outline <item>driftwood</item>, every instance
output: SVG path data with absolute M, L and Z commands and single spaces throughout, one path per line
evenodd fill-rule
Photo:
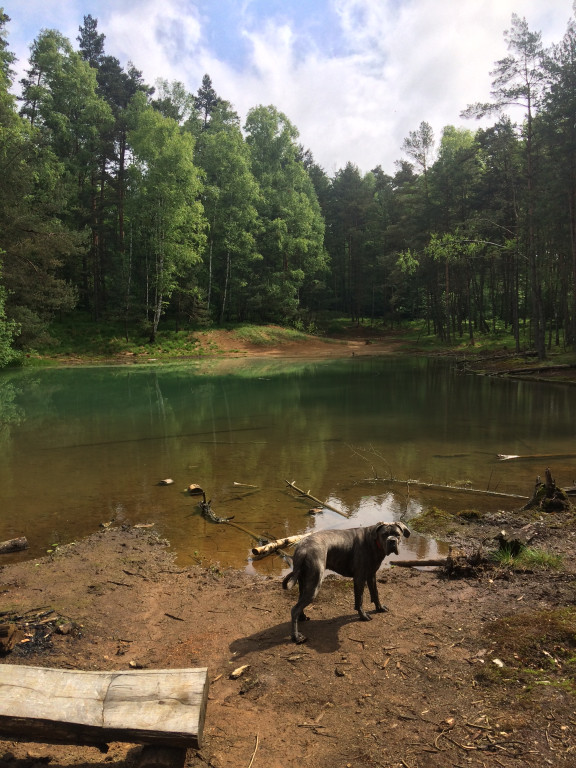
M 211 507 L 211 500 L 206 502 L 205 494 L 203 494 L 203 501 L 199 502 L 198 505 L 200 508 L 202 516 L 206 519 L 218 524 L 230 522 L 234 516 L 227 518 L 217 516 L 213 511 Z
M 536 366 L 532 366 L 520 368 L 515 368 L 495 371 L 490 374 L 492 376 L 510 376 L 530 374 L 540 374 L 552 371 L 560 371 L 573 369 L 576 366 L 572 364 L 553 364 L 555 365 Z
M 572 453 L 568 454 L 537 454 L 525 455 L 503 454 L 497 454 L 497 458 L 501 461 L 520 460 L 547 459 L 571 459 L 576 458 L 576 454 Z
M 398 484 L 410 487 L 415 486 L 419 488 L 455 492 L 464 492 L 474 494 L 487 495 L 499 497 L 522 499 L 528 499 L 528 497 L 523 495 L 505 493 L 462 486 L 445 485 L 441 484 L 420 482 L 416 480 L 402 480 L 389 478 L 387 479 L 378 478 L 380 482 Z
M 266 556 L 284 547 L 290 546 L 298 542 L 310 534 L 303 534 L 299 535 L 295 535 L 274 541 L 272 541 L 260 546 L 253 547 L 252 550 L 253 555 L 260 557 Z
M 290 482 L 286 480 L 286 484 L 294 490 L 298 492 L 300 495 L 310 499 L 316 503 L 321 506 L 337 513 L 345 517 L 350 517 L 347 513 L 343 512 L 335 507 L 322 501 L 316 497 L 310 494 L 310 492 L 306 492 L 296 486 L 295 485 L 295 481 Z
M 101 745 L 113 741 L 130 742 L 182 749 L 201 746 L 208 689 L 207 668 L 186 669 L 91 672 L 10 665 L 0 665 L 0 734 L 16 740 L 85 745 Z
M 29 547 L 26 537 L 20 537 L 9 540 L 0 543 L 0 554 L 5 554 L 26 549 Z

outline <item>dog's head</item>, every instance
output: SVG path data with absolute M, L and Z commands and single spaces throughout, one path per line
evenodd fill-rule
M 402 535 L 407 539 L 410 535 L 410 531 L 404 523 L 398 522 L 388 523 L 382 522 L 377 524 L 374 531 L 377 547 L 383 551 L 386 557 L 392 554 L 399 555 L 399 546 Z

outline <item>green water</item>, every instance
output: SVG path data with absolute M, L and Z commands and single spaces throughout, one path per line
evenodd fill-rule
M 4 556 L 5 560 L 41 556 L 54 544 L 68 542 L 97 530 L 101 523 L 155 523 L 155 529 L 169 540 L 182 565 L 203 559 L 265 572 L 283 568 L 278 557 L 249 565 L 252 541 L 245 532 L 204 520 L 185 489 L 193 482 L 204 488 L 215 512 L 255 532 L 282 537 L 315 528 L 361 525 L 402 517 L 405 521 L 431 503 L 446 509 L 512 509 L 522 502 L 491 497 L 429 491 L 407 493 L 405 486 L 381 482 L 390 477 L 437 483 L 468 483 L 477 488 L 527 495 L 548 464 L 560 485 L 569 485 L 576 476 L 576 390 L 567 386 L 502 380 L 458 374 L 443 361 L 386 357 L 306 362 L 243 360 L 146 367 L 105 367 L 5 372 L 0 376 L 0 540 L 26 535 L 32 547 L 24 554 Z M 329 510 L 313 518 L 307 513 L 314 503 L 298 498 L 286 487 L 286 479 L 350 515 L 350 520 Z M 434 557 L 438 551 L 434 540 L 415 536 L 405 543 L 401 557 Z M 499 462 L 496 454 L 537 454 L 562 454 L 563 458 Z M 164 478 L 174 479 L 173 486 L 157 485 Z

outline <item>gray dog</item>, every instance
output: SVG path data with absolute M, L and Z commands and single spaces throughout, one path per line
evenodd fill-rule
M 401 536 L 410 537 L 410 530 L 401 522 L 387 523 L 381 522 L 369 527 L 340 530 L 324 530 L 311 534 L 297 544 L 293 559 L 293 571 L 283 579 L 283 589 L 290 589 L 298 582 L 300 595 L 298 601 L 291 611 L 292 625 L 292 641 L 302 644 L 306 639 L 298 630 L 298 622 L 308 620 L 303 611 L 317 596 L 326 568 L 346 577 L 352 577 L 354 582 L 355 608 L 358 612 L 360 620 L 367 621 L 372 619 L 362 608 L 364 588 L 367 583 L 371 598 L 377 612 L 387 612 L 387 608 L 380 603 L 376 582 L 376 573 L 385 557 L 393 553 L 397 554 Z

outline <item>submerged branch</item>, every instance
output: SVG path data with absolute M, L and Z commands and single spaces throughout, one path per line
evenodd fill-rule
M 310 494 L 310 492 L 306 492 L 296 486 L 295 485 L 295 481 L 290 482 L 285 480 L 286 484 L 301 495 L 310 499 L 316 503 L 320 506 L 328 509 L 341 515 L 345 517 L 349 517 L 349 514 L 346 513 L 329 504 L 322 501 L 316 497 Z

